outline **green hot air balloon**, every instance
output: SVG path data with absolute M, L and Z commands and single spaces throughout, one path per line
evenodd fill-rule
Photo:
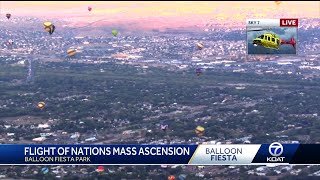
M 112 34 L 113 36 L 117 36 L 118 35 L 118 31 L 116 30 L 112 30 Z

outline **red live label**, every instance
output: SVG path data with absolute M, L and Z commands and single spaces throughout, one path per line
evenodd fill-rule
M 283 27 L 298 27 L 298 19 L 280 19 L 280 26 Z

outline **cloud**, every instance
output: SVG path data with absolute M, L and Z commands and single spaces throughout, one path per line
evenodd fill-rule
M 286 28 L 285 27 L 284 32 L 283 34 L 279 34 L 280 39 L 284 40 L 288 40 L 292 38 L 292 37 L 296 39 L 297 39 L 297 28 Z

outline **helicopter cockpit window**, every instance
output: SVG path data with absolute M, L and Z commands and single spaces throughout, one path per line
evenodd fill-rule
M 263 39 L 264 37 L 264 35 L 259 36 L 260 39 Z
M 275 42 L 275 40 L 276 39 L 272 38 L 272 42 Z

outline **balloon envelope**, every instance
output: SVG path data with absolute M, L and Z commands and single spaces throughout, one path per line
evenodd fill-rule
M 103 172 L 105 170 L 103 166 L 99 166 L 96 171 L 99 172 Z
M 14 41 L 11 39 L 9 39 L 8 42 L 9 45 L 13 45 Z
M 117 30 L 112 30 L 112 34 L 113 36 L 117 36 L 118 32 Z
M 6 16 L 9 20 L 11 16 L 11 14 L 9 13 L 7 13 Z
M 197 43 L 197 46 L 199 50 L 203 49 L 204 48 L 203 44 L 199 43 Z
M 42 168 L 41 170 L 43 174 L 47 174 L 49 171 L 50 170 L 46 167 Z
M 39 109 L 43 109 L 45 107 L 45 103 L 43 102 L 38 102 L 37 106 Z
M 49 32 L 50 36 L 55 30 L 55 26 L 50 22 L 44 22 L 43 25 L 46 32 Z
M 69 57 L 74 56 L 76 53 L 76 49 L 73 49 L 71 48 L 67 50 L 67 53 Z
M 197 76 L 198 76 L 202 73 L 201 68 L 197 68 L 196 71 Z
M 276 4 L 279 5 L 281 4 L 281 1 L 275 1 Z

